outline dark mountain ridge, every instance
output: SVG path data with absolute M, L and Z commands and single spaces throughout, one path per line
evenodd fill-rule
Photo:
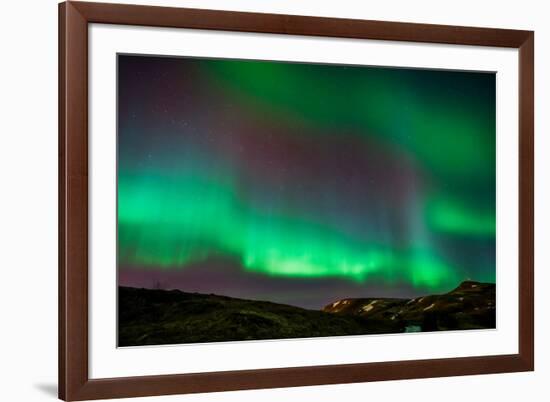
M 448 293 L 408 299 L 375 298 L 343 299 L 330 304 L 318 311 L 264 301 L 247 300 L 209 294 L 188 293 L 177 290 L 159 290 L 119 287 L 119 346 L 132 346 L 271 339 L 278 339 L 392 333 L 412 331 L 434 331 L 438 330 L 495 328 L 495 285 L 468 281 Z
M 494 328 L 496 323 L 495 285 L 490 283 L 483 283 L 471 281 L 465 281 L 452 291 L 439 295 L 432 295 L 408 299 L 375 298 L 347 299 L 339 300 L 324 307 L 321 311 L 339 315 L 348 315 L 361 317 L 371 322 L 378 322 L 393 321 L 398 327 L 402 327 L 405 331 L 410 330 L 434 331 L 444 330 Z

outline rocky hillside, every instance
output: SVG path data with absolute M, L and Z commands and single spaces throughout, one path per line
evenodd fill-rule
M 475 282 L 464 282 L 454 290 L 446 294 L 421 297 L 413 299 L 387 299 L 378 298 L 344 299 L 330 304 L 321 311 L 308 310 L 292 306 L 262 301 L 249 300 L 213 295 L 183 292 L 176 290 L 156 290 L 119 287 L 119 346 L 132 346 L 270 339 L 297 338 L 444 330 L 495 328 L 495 285 Z
M 128 346 L 170 344 L 249 340 L 351 335 L 382 332 L 382 329 L 372 328 L 370 324 L 361 318 L 348 315 L 337 315 L 269 302 L 239 299 L 222 296 L 182 292 L 177 290 L 167 291 L 119 287 L 119 346 Z
M 334 302 L 324 307 L 322 311 L 339 315 L 360 317 L 372 323 L 383 322 L 392 322 L 403 331 L 425 331 L 494 328 L 496 320 L 495 291 L 495 284 L 465 281 L 455 289 L 445 294 L 420 297 L 411 299 L 373 298 L 345 299 Z

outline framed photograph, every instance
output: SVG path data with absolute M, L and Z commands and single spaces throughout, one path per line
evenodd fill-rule
M 533 228 L 534 32 L 526 31 L 111 4 L 64 2 L 59 8 L 59 397 L 65 401 L 523 371 L 534 370 L 533 307 Z

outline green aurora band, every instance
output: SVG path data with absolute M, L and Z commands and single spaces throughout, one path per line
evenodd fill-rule
M 293 128 L 293 135 L 309 136 L 308 141 L 330 143 L 345 139 L 337 133 L 349 133 L 359 141 L 373 141 L 412 161 L 424 185 L 407 203 L 406 240 L 396 244 L 388 234 L 373 229 L 372 236 L 361 236 L 319 213 L 307 211 L 307 203 L 316 204 L 315 199 L 300 203 L 283 200 L 265 205 L 242 188 L 242 172 L 231 158 L 209 150 L 202 144 L 188 144 L 184 150 L 177 147 L 178 142 L 148 145 L 153 153 L 161 152 L 161 157 L 150 163 L 143 152 L 137 152 L 128 138 L 144 128 L 123 124 L 119 130 L 118 212 L 118 263 L 160 270 L 180 270 L 189 264 L 220 255 L 236 259 L 245 270 L 270 276 L 312 278 L 327 277 L 344 278 L 361 283 L 376 281 L 390 285 L 404 282 L 416 288 L 445 289 L 470 276 L 486 281 L 495 281 L 494 261 L 481 260 L 472 266 L 464 266 L 439 246 L 442 241 L 483 241 L 495 245 L 495 82 L 492 74 L 353 67 L 246 61 L 194 60 L 198 78 L 206 90 L 218 94 L 217 103 L 229 100 L 247 113 L 262 116 L 262 120 Z M 366 211 L 362 219 L 367 227 L 381 211 Z M 368 191 L 377 192 L 374 184 Z

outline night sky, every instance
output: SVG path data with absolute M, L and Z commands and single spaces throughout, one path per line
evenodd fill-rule
M 317 309 L 338 299 L 350 297 L 408 297 L 451 290 L 465 279 L 495 282 L 495 74 L 483 73 L 271 62 L 118 55 L 118 261 L 120 285 L 172 289 L 270 301 Z

